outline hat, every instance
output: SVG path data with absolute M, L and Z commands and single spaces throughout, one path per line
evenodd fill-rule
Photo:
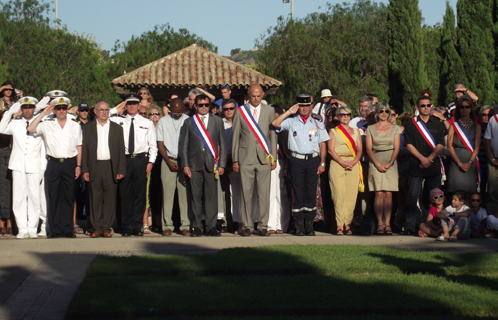
M 126 96 L 125 96 L 124 100 L 128 102 L 138 102 L 136 103 L 140 102 L 141 99 L 135 94 L 130 94 Z
M 86 110 L 89 111 L 89 107 L 87 103 L 80 103 L 78 106 L 78 111 L 82 111 Z
M 327 97 L 331 97 L 332 95 L 331 91 L 329 89 L 325 89 L 321 91 L 321 98 Z
M 24 106 L 33 106 L 33 107 L 38 103 L 38 99 L 35 98 L 30 96 L 29 96 L 22 98 L 18 101 L 21 103 L 21 107 Z
M 51 97 L 49 98 L 54 99 L 60 97 L 67 97 L 67 93 L 61 90 L 53 90 L 46 93 L 46 96 Z
M 439 195 L 444 195 L 444 192 L 441 190 L 437 188 L 433 189 L 430 193 L 430 197 L 431 199 L 436 196 Z
M 298 94 L 297 98 L 296 99 L 298 104 L 301 105 L 310 105 L 312 104 L 311 100 L 311 96 L 308 94 Z
M 68 106 L 71 102 L 69 98 L 65 97 L 61 97 L 53 100 L 52 102 L 54 102 L 55 106 L 62 105 Z

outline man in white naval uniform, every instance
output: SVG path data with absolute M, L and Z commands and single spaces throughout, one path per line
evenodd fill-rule
M 41 135 L 28 132 L 27 127 L 33 119 L 36 104 L 38 103 L 38 99 L 31 97 L 21 98 L 19 102 L 6 112 L 0 124 L 0 133 L 13 136 L 12 151 L 9 162 L 9 169 L 12 170 L 13 182 L 13 210 L 19 231 L 17 238 L 37 238 L 37 231 L 41 210 L 41 185 L 43 177 L 44 168 L 40 166 L 45 155 L 45 146 Z M 48 99 L 42 100 L 41 103 L 46 103 Z M 22 117 L 17 117 L 22 113 Z

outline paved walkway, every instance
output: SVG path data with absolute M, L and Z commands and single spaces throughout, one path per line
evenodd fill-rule
M 201 254 L 212 253 L 225 248 L 271 245 L 312 244 L 318 245 L 337 244 L 368 245 L 384 246 L 412 250 L 466 252 L 498 252 L 498 239 L 472 239 L 455 243 L 434 241 L 434 239 L 395 235 L 391 236 L 335 236 L 318 232 L 316 237 L 297 237 L 289 235 L 273 235 L 269 237 L 252 236 L 248 238 L 231 235 L 224 235 L 219 238 L 193 238 L 176 235 L 166 238 L 156 234 L 139 237 L 122 238 L 119 234 L 109 239 L 94 239 L 81 235 L 76 239 L 53 239 L 20 240 L 12 238 L 0 240 L 0 251 L 2 255 L 0 262 L 0 319 L 63 319 L 66 310 L 79 285 L 83 280 L 87 267 L 96 255 L 125 256 L 151 254 Z

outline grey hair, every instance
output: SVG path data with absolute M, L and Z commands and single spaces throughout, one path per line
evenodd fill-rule
M 479 116 L 481 116 L 483 111 L 490 109 L 493 109 L 493 106 L 489 105 L 485 105 L 481 107 L 479 111 Z
M 391 115 L 391 109 L 389 105 L 386 101 L 380 101 L 374 106 L 367 108 L 366 113 L 367 113 L 373 108 L 375 112 L 375 116 L 376 122 L 379 121 L 378 118 L 378 112 L 381 110 L 386 109 L 388 112 L 388 117 L 387 121 L 390 121 Z
M 197 96 L 201 94 L 202 94 L 202 92 L 194 88 L 192 89 L 188 92 L 188 96 L 187 96 L 189 99 L 191 94 L 195 94 L 195 96 Z
M 361 96 L 358 101 L 359 104 L 363 102 L 367 102 L 367 100 L 370 104 L 371 107 L 372 103 L 372 98 L 366 95 L 362 96 Z
M 345 106 L 339 106 L 336 111 L 335 114 L 336 112 L 336 116 L 338 116 L 342 110 L 344 110 L 348 112 L 348 113 L 352 113 L 352 111 L 349 107 Z
M 103 100 L 100 100 L 98 101 L 94 104 L 94 108 L 98 107 L 97 106 L 97 104 L 102 103 L 108 104 L 107 105 L 110 109 L 110 105 L 107 101 Z

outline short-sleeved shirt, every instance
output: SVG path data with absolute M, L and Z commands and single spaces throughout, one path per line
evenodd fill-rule
M 178 158 L 179 148 L 179 141 L 181 129 L 185 121 L 189 119 L 188 115 L 183 114 L 179 119 L 175 119 L 170 115 L 161 118 L 157 125 L 157 141 L 162 141 L 166 149 L 169 157 Z
M 490 140 L 491 149 L 492 149 L 494 157 L 498 157 L 498 123 L 497 118 L 498 117 L 494 116 L 489 119 L 489 120 L 486 131 L 484 135 L 484 139 L 486 139 Z
M 300 115 L 296 115 L 287 118 L 282 121 L 280 128 L 276 130 L 277 132 L 288 131 L 288 149 L 292 152 L 303 154 L 310 154 L 320 152 L 319 143 L 328 141 L 330 138 L 327 134 L 324 124 L 315 120 L 310 115 L 305 123 Z
M 469 218 L 470 225 L 472 228 L 479 229 L 481 226 L 482 220 L 486 218 L 487 218 L 488 215 L 486 209 L 482 208 L 481 207 L 477 213 L 472 212 Z
M 450 205 L 445 208 L 446 214 L 447 216 L 454 213 L 461 212 L 471 209 L 466 205 L 464 205 L 459 209 L 461 210 L 456 210 L 456 208 Z M 457 221 L 459 218 L 460 217 L 456 216 L 452 218 L 453 220 Z
M 133 118 L 129 114 L 125 116 L 112 116 L 108 119 L 118 124 L 123 128 L 123 133 L 125 145 L 125 154 L 128 155 L 130 154 L 128 149 L 129 145 L 129 135 L 132 121 L 134 124 L 134 154 L 148 153 L 150 163 L 154 163 L 157 155 L 157 146 L 156 133 L 153 122 L 149 119 L 137 114 Z M 116 109 L 114 108 L 110 110 Z
M 56 118 L 51 119 L 46 119 L 38 124 L 36 133 L 43 135 L 45 142 L 47 155 L 56 158 L 74 158 L 78 153 L 76 147 L 82 145 L 82 133 L 81 126 L 74 120 L 67 119 L 63 129 Z
M 411 119 L 406 125 L 404 132 L 404 145 L 406 146 L 410 144 L 416 148 L 421 155 L 428 157 L 433 151 L 432 147 L 428 144 Z M 410 176 L 427 177 L 435 176 L 441 174 L 441 165 L 438 159 L 434 159 L 430 167 L 425 169 L 420 168 L 420 162 L 415 156 L 410 156 L 409 161 L 409 168 L 408 172 Z M 429 117 L 429 119 L 425 125 L 435 140 L 436 144 L 445 145 L 444 138 L 444 126 L 436 117 Z M 420 120 L 420 117 L 415 117 L 416 122 Z

